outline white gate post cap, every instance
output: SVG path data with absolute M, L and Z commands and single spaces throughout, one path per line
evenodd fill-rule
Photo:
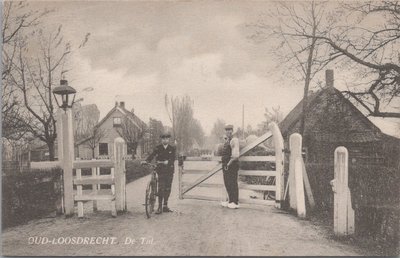
M 343 146 L 340 146 L 335 149 L 335 153 L 340 153 L 338 152 L 343 153 L 347 154 L 348 152 L 347 148 Z
M 125 142 L 123 138 L 122 137 L 118 137 L 113 141 L 116 143 L 124 143 Z

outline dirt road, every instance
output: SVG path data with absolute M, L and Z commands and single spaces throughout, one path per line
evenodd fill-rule
M 95 213 L 90 212 L 90 206 L 85 207 L 88 211 L 84 219 L 73 218 L 65 219 L 61 217 L 36 220 L 24 225 L 8 229 L 2 233 L 3 255 L 48 256 L 63 255 L 67 256 L 104 255 L 110 256 L 127 255 L 264 255 L 272 256 L 277 255 L 366 255 L 356 248 L 338 242 L 332 239 L 328 230 L 298 219 L 292 215 L 284 213 L 272 207 L 265 207 L 250 205 L 242 205 L 240 209 L 234 210 L 220 207 L 218 203 L 214 202 L 194 200 L 177 200 L 177 172 L 176 175 L 170 205 L 174 212 L 156 216 L 150 219 L 145 218 L 144 209 L 142 205 L 145 186 L 149 178 L 145 177 L 127 185 L 128 212 L 115 218 L 111 217 L 110 212 L 106 210 Z M 57 242 L 68 241 L 67 237 L 103 237 L 103 244 L 57 244 Z M 54 238 L 55 243 L 39 244 L 29 244 L 33 237 L 47 237 L 51 243 Z M 106 208 L 103 203 L 99 208 Z

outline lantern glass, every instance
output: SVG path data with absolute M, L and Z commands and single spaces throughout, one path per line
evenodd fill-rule
M 68 86 L 68 84 L 67 80 L 61 80 L 60 82 L 60 86 L 54 88 L 53 93 L 56 100 L 58 106 L 63 109 L 66 110 L 67 108 L 71 108 L 74 103 L 75 96 L 76 92 L 76 90 L 70 86 Z M 72 95 L 71 96 L 71 97 L 68 96 Z

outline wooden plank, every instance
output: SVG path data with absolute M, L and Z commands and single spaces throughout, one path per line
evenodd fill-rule
M 126 203 L 126 198 L 125 193 L 126 195 L 125 184 L 125 160 L 123 160 L 123 157 L 126 156 L 126 152 L 127 148 L 124 139 L 119 137 L 114 140 L 114 158 L 115 168 L 111 168 L 112 176 L 116 177 L 115 178 L 115 186 L 112 186 L 116 196 L 116 207 L 117 211 L 125 211 Z
M 290 134 L 289 141 L 290 152 L 289 169 L 289 198 L 290 208 L 294 210 L 297 210 L 297 206 L 296 199 L 297 201 L 296 192 L 295 169 L 295 164 L 297 157 L 301 157 L 302 141 L 302 137 L 299 133 L 295 133 L 291 135 Z
M 206 187 L 217 188 L 224 187 L 224 184 L 212 183 L 207 183 L 203 182 L 196 186 L 199 187 Z M 190 186 L 191 184 L 191 182 L 187 182 L 183 181 L 183 186 Z
M 115 200 L 115 196 L 113 195 L 100 195 L 102 194 L 96 195 L 89 194 L 87 195 L 82 195 L 80 196 L 76 195 L 74 199 L 76 200 L 74 201 L 83 201 L 100 200 Z
M 267 205 L 271 205 L 271 206 L 275 205 L 275 201 L 273 200 L 267 200 L 255 199 L 239 198 L 239 204 L 241 203 L 248 204 Z M 184 194 L 184 199 L 194 199 L 198 200 L 215 201 L 221 201 L 221 199 L 219 197 L 211 196 L 191 195 L 187 194 L 185 196 Z
M 239 158 L 240 157 L 244 155 L 251 150 L 271 137 L 272 137 L 272 132 L 268 132 L 263 135 L 248 145 L 243 148 L 240 152 Z M 219 163 L 216 167 L 206 174 L 200 178 L 196 180 L 193 184 L 183 191 L 183 195 L 189 191 L 195 187 L 199 184 L 203 182 L 221 170 L 222 170 L 222 166 Z
M 272 134 L 269 130 L 268 132 L 258 138 L 252 142 L 248 145 L 243 148 L 240 152 L 240 156 L 242 156 L 244 155 L 252 149 L 259 145 L 265 141 L 272 137 Z
M 216 201 L 220 201 L 222 200 L 218 197 L 213 196 L 209 196 L 193 195 L 186 194 L 182 196 L 184 197 L 182 198 L 187 199 L 194 199 L 201 200 Z
M 114 184 L 116 180 L 109 175 L 101 175 L 99 176 L 85 176 L 80 178 L 75 178 L 74 180 L 74 184 L 77 185 L 94 185 L 96 188 L 97 184 Z
M 184 169 L 183 172 L 183 174 L 205 174 L 209 172 L 206 170 L 188 170 Z
M 200 157 L 186 157 L 185 161 L 184 159 L 184 165 L 185 163 L 186 162 L 190 162 L 201 161 L 205 162 L 206 161 L 221 161 L 221 157 L 219 156 L 213 156 L 207 159 L 204 159 Z
M 303 179 L 303 174 L 302 169 L 303 171 L 302 164 L 302 159 L 301 157 L 297 157 L 295 161 L 295 181 L 296 187 L 295 185 L 296 193 L 297 214 L 299 218 L 305 218 L 306 216 L 305 197 Z
M 276 171 L 275 182 L 277 189 L 276 188 L 275 201 L 275 207 L 279 209 L 282 208 L 282 204 L 284 197 L 285 188 L 284 179 L 284 161 L 285 155 L 283 151 L 284 147 L 284 141 L 280 130 L 278 125 L 274 122 L 270 122 L 269 128 L 273 134 L 273 138 L 275 150 L 275 167 Z
M 302 158 L 301 158 L 303 174 L 304 185 L 306 194 L 307 194 L 307 198 L 311 209 L 312 211 L 315 207 L 315 202 L 312 191 L 308 176 L 304 162 Z
M 348 235 L 354 234 L 355 232 L 355 212 L 353 208 L 352 209 L 351 197 L 351 193 L 349 188 L 347 188 L 348 190 L 348 196 L 347 213 L 347 225 Z
M 115 184 L 112 184 L 111 187 L 111 191 L 113 195 L 116 195 L 115 186 Z M 114 168 L 111 168 L 111 176 L 114 180 L 115 179 L 115 175 Z
M 250 199 L 244 198 L 239 198 L 239 203 L 252 204 L 263 205 L 267 205 L 271 206 L 275 205 L 275 201 L 273 200 L 266 200 L 258 199 L 254 199 L 248 198 Z
M 221 165 L 218 165 L 212 170 L 200 178 L 198 179 L 193 183 L 185 189 L 183 190 L 183 194 L 187 193 L 189 191 L 195 187 L 209 178 L 221 170 L 223 170 L 222 169 Z
M 111 160 L 75 160 L 73 163 L 73 168 L 77 169 L 80 168 L 91 168 L 95 167 L 110 168 L 114 167 L 114 162 Z
M 83 217 L 83 203 L 84 202 L 80 201 L 78 203 L 78 217 Z M 81 171 L 81 169 L 76 169 L 76 176 L 77 180 L 82 180 Z M 82 185 L 78 185 L 77 188 L 77 196 L 80 197 L 82 196 Z
M 244 189 L 260 191 L 276 191 L 276 186 L 274 185 L 257 185 L 243 184 L 239 184 L 239 189 Z
M 74 150 L 73 131 L 72 114 L 72 110 L 68 109 L 64 112 L 65 110 L 59 109 L 58 119 L 62 119 L 61 123 L 63 128 L 62 132 L 63 134 L 62 139 L 64 140 L 61 142 L 63 151 L 62 153 L 63 157 L 62 162 L 63 173 L 63 177 L 64 205 L 64 211 L 66 216 L 73 216 L 74 212 L 73 186 L 73 168 Z
M 62 167 L 62 163 L 59 161 L 42 161 L 40 162 L 30 162 L 30 165 L 31 169 L 39 169 L 43 170 L 55 168 L 60 168 Z
M 252 162 L 274 162 L 276 161 L 276 157 L 274 156 L 244 156 L 240 158 L 239 161 Z
M 99 188 L 98 186 L 100 185 L 96 184 L 92 184 L 92 190 L 93 194 L 97 194 L 98 188 Z M 97 169 L 96 167 L 92 167 L 92 177 L 96 177 L 97 175 Z M 97 205 L 97 201 L 93 201 L 93 211 L 97 211 L 98 209 Z
M 246 176 L 276 176 L 276 171 L 262 170 L 239 170 L 239 175 Z

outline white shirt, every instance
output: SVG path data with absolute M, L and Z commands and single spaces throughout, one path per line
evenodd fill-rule
M 235 159 L 239 158 L 240 154 L 239 147 L 239 142 L 238 138 L 234 137 L 230 140 L 230 144 L 232 151 L 231 155 L 231 159 Z

